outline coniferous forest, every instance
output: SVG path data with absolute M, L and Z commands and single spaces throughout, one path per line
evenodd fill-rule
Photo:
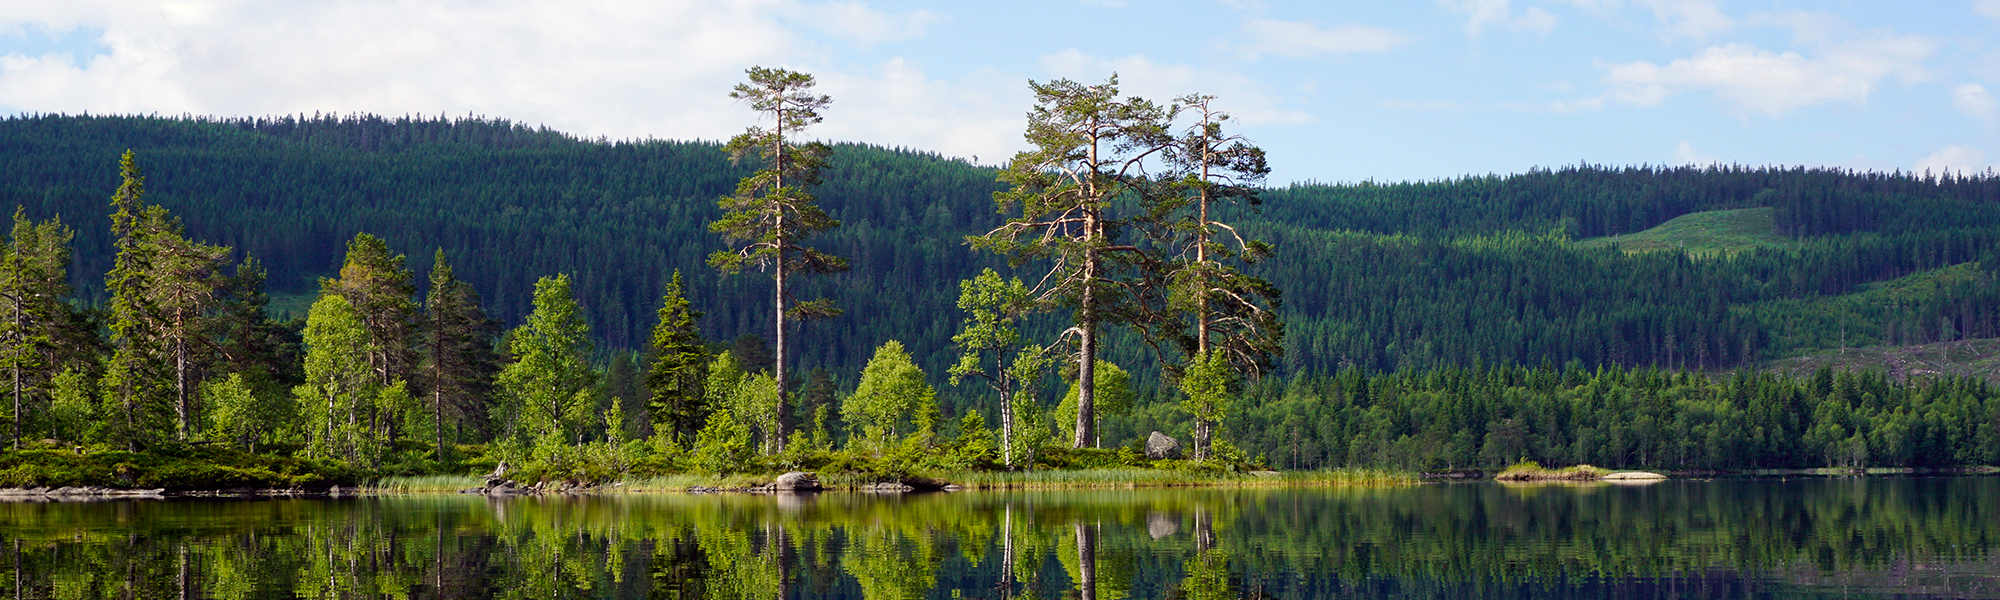
M 562 476 L 796 468 L 933 469 L 1133 462 L 1136 451 L 1065 452 L 1066 447 L 1134 448 L 1154 429 L 1194 441 L 1193 458 L 1284 467 L 1484 468 L 1526 459 L 1620 467 L 1711 469 L 2000 465 L 2000 399 L 1985 379 L 1823 369 L 1799 380 L 1762 372 L 1767 362 L 1826 350 L 2000 337 L 2000 177 L 1768 167 L 1574 166 L 1428 182 L 1265 185 L 1262 151 L 1227 133 L 1204 95 L 1158 104 L 1118 96 L 1115 85 L 1037 84 L 1027 151 L 1000 169 L 916 150 L 804 141 L 826 102 L 786 71 L 754 72 L 738 93 L 780 127 L 724 142 L 587 139 L 488 117 L 307 115 L 256 118 L 36 115 L 0 119 L 0 201 L 18 208 L 0 277 L 0 367 L 9 381 L 4 435 L 15 448 L 228 449 L 350 474 L 460 472 L 508 459 Z M 1766 244 L 1643 251 L 1607 242 L 1713 210 L 1757 215 Z M 1157 148 L 1076 167 L 1075 141 Z M 1079 128 L 1091 103 L 1120 106 L 1117 127 Z

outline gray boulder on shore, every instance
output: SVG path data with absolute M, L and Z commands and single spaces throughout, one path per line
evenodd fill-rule
M 1180 444 L 1177 439 L 1154 430 L 1148 437 L 1145 448 L 1145 457 L 1150 460 L 1176 459 L 1181 457 Z
M 814 473 L 794 471 L 782 474 L 775 479 L 771 488 L 776 491 L 802 492 L 813 491 L 820 491 L 824 489 Z

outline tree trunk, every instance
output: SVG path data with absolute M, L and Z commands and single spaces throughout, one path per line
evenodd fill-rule
M 1098 264 L 1096 253 L 1091 250 L 1085 263 L 1084 288 L 1078 314 L 1078 323 L 1080 327 L 1078 362 L 1078 392 L 1077 415 L 1073 448 L 1085 448 L 1095 439 L 1094 370 L 1097 347 L 1094 308 L 1094 285 Z
M 1076 532 L 1079 570 L 1078 592 L 1081 600 L 1096 600 L 1096 536 L 1097 532 L 1094 526 L 1078 521 L 1074 527 Z

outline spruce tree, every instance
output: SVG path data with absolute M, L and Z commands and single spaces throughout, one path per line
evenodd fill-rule
M 436 460 L 447 460 L 445 434 L 450 425 L 462 426 L 486 414 L 485 400 L 492 397 L 500 360 L 494 349 L 494 340 L 500 329 L 500 323 L 488 317 L 481 306 L 480 297 L 470 284 L 459 279 L 441 248 L 436 251 L 429 279 L 430 287 L 426 297 L 422 336 L 422 370 L 428 389 L 428 402 L 435 425 Z
M 5 256 L 0 258 L 0 300 L 5 302 L 6 313 L 4 322 L 0 322 L 0 365 L 4 365 L 10 381 L 12 404 L 13 445 L 18 449 L 25 434 L 27 415 L 37 412 L 32 407 L 50 402 L 49 385 L 62 367 L 60 342 L 65 341 L 65 331 L 75 319 L 69 306 L 61 300 L 71 292 L 66 276 L 73 232 L 58 219 L 37 223 L 28 220 L 24 207 L 16 209 L 11 239 L 7 243 Z
M 106 283 L 111 295 L 110 311 L 113 351 L 106 373 L 105 391 L 118 409 L 119 426 L 113 437 L 125 440 L 134 450 L 155 440 L 159 429 L 172 429 L 175 439 L 186 440 L 193 424 L 201 366 L 197 361 L 204 348 L 212 350 L 212 314 L 229 249 L 188 240 L 178 219 L 170 216 L 164 207 L 143 203 L 144 179 L 129 149 L 121 158 L 122 184 L 114 195 L 112 220 L 117 256 Z
M 653 330 L 650 362 L 644 379 L 651 396 L 646 405 L 656 435 L 666 435 L 677 441 L 689 440 L 706 423 L 707 411 L 714 409 L 705 403 L 703 386 L 710 357 L 697 323 L 703 313 L 692 309 L 684 294 L 681 274 L 677 269 L 672 276 L 658 312 L 658 323 Z

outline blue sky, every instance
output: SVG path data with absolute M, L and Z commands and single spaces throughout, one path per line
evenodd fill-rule
M 1158 100 L 1192 92 L 1216 94 L 1246 135 L 1271 152 L 1274 182 L 1423 180 L 1574 164 L 1742 164 L 1825 165 L 1871 170 L 1986 170 L 2000 160 L 2000 0 L 1913 2 L 1732 2 L 1717 0 L 1446 0 L 1391 3 L 1093 0 L 940 3 L 912 2 L 496 0 L 291 2 L 264 0 L 177 0 L 173 2 L 76 0 L 0 5 L 0 114 L 64 112 L 245 116 L 320 112 L 490 116 L 609 138 L 723 139 L 756 121 L 726 94 L 753 64 L 813 72 L 836 102 L 815 136 L 924 149 L 994 165 L 1021 148 L 1028 81 L 1066 78 L 1096 83 L 1116 71 L 1126 92 Z

